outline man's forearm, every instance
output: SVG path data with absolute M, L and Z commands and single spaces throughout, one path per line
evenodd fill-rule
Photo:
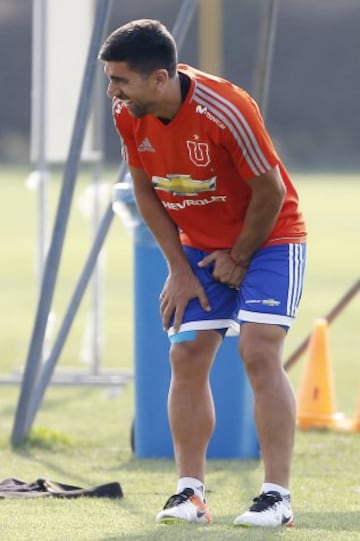
M 252 196 L 246 214 L 242 230 L 232 248 L 230 253 L 232 258 L 241 265 L 246 266 L 249 262 L 254 252 L 260 248 L 270 233 L 275 224 L 283 202 L 285 191 L 283 183 L 276 168 L 274 170 L 265 175 L 254 180 L 252 184 Z
M 181 245 L 177 228 L 165 211 L 161 203 L 156 196 L 152 196 L 148 194 L 139 194 L 136 199 L 139 211 L 147 225 L 157 241 L 161 250 L 162 251 L 170 269 L 182 267 L 189 267 L 187 260 L 185 256 Z
M 147 225 L 158 243 L 161 249 L 170 269 L 189 267 L 180 242 L 177 226 L 170 218 L 167 214 L 162 204 L 154 192 L 150 182 L 144 170 L 135 168 L 130 166 L 130 170 L 133 180 L 134 193 L 138 209 L 144 221 Z
M 248 264 L 254 252 L 259 249 L 270 233 L 275 223 L 281 207 L 278 203 L 268 201 L 266 205 L 257 205 L 255 201 L 249 205 L 242 231 L 231 250 L 231 257 L 237 262 L 244 265 Z

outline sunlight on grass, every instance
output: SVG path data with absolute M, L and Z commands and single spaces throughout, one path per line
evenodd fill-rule
M 29 435 L 24 444 L 24 448 L 38 448 L 50 450 L 55 449 L 59 450 L 70 446 L 74 444 L 74 441 L 68 436 L 58 431 L 47 428 L 37 427 L 31 430 Z

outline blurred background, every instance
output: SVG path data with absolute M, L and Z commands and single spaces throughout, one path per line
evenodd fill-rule
M 358 123 L 360 116 L 360 0 L 279 0 L 277 27 L 267 109 L 267 125 L 287 166 L 302 170 L 354 170 L 360 167 L 359 136 Z M 30 0 L 0 0 L 0 95 L 1 111 L 0 134 L 0 159 L 3 164 L 27 164 L 29 160 L 31 101 L 32 4 Z M 263 2 L 259 0 L 222 0 L 222 58 L 208 69 L 229 79 L 252 92 L 254 83 L 254 68 L 259 35 L 260 13 Z M 158 18 L 171 29 L 182 4 L 182 0 L 113 0 L 108 31 L 132 19 L 144 17 Z M 179 57 L 181 61 L 202 67 L 199 55 L 199 16 L 195 14 Z M 105 161 L 114 165 L 118 160 L 119 146 L 110 116 L 110 104 L 104 95 L 107 119 L 105 123 Z

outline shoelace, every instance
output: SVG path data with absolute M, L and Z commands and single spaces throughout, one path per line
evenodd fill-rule
M 194 491 L 190 488 L 185 488 L 181 493 L 170 496 L 164 506 L 164 510 L 186 502 L 189 498 L 190 497 L 194 495 Z
M 282 501 L 281 495 L 277 492 L 270 491 L 270 492 L 261 494 L 253 499 L 253 503 L 250 508 L 249 511 L 260 512 L 266 510 L 272 507 L 276 503 Z

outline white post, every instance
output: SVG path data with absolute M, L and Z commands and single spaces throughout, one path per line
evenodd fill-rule
M 35 186 L 37 190 L 38 198 L 38 226 L 36 264 L 36 269 L 39 282 L 39 289 L 42 279 L 43 266 L 47 248 L 48 196 L 47 190 L 48 180 L 48 166 L 46 156 L 46 139 L 47 135 L 46 124 L 47 75 L 46 69 L 47 59 L 46 35 L 47 29 L 47 0 L 33 0 L 33 30 L 32 53 L 33 57 L 32 68 L 32 85 L 31 102 L 32 106 L 31 123 L 31 161 L 37 170 L 33 173 L 35 180 Z

